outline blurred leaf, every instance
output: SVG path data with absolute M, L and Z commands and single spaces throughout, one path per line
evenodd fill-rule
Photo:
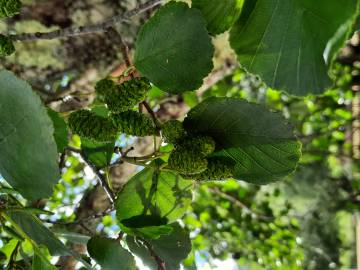
M 0 111 L 0 149 L 1 153 L 0 158 L 0 172 L 9 184 L 21 193 L 26 199 L 33 200 L 48 197 L 52 194 L 52 188 L 60 178 L 59 174 L 59 170 L 57 162 L 58 158 L 56 144 L 53 138 L 53 129 L 51 121 L 39 97 L 34 94 L 30 86 L 26 83 L 7 71 L 3 70 L 0 73 L 0 98 L 1 102 Z
M 38 247 L 40 248 L 36 248 L 35 251 L 34 257 L 33 259 L 32 270 L 56 270 L 57 268 L 51 264 L 47 258 L 49 256 L 48 251 L 45 247 Z
M 81 261 L 84 265 L 89 267 L 89 265 L 82 259 L 80 255 L 68 249 L 54 234 L 54 233 L 44 226 L 42 222 L 35 216 L 25 211 L 17 210 L 10 210 L 5 213 L 10 219 L 13 226 L 17 226 L 30 238 L 38 245 L 42 245 L 48 248 L 52 256 L 62 255 L 60 256 L 71 256 L 75 257 L 79 261 Z

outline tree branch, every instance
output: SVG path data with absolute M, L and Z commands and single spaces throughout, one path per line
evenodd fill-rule
M 70 37 L 88 34 L 100 32 L 105 32 L 109 28 L 119 23 L 126 21 L 133 17 L 161 4 L 162 0 L 152 0 L 140 5 L 136 8 L 119 15 L 114 16 L 100 23 L 84 26 L 74 26 L 57 30 L 50 32 L 43 33 L 43 32 L 30 33 L 26 33 L 15 35 L 11 35 L 9 36 L 12 40 L 17 41 L 23 41 L 46 40 Z
M 102 187 L 106 193 L 112 205 L 114 205 L 115 201 L 115 196 L 109 186 L 106 180 L 96 167 L 96 166 L 86 159 L 86 158 L 82 152 L 83 151 L 74 148 L 68 147 L 67 150 L 80 154 L 81 157 L 84 161 L 92 170 L 97 177 L 99 181 L 99 183 Z

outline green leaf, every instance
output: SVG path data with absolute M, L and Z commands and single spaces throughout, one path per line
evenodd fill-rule
M 48 249 L 52 256 L 71 256 L 75 257 L 78 261 L 82 262 L 85 266 L 90 267 L 90 265 L 83 260 L 80 255 L 70 250 L 46 227 L 44 225 L 37 217 L 32 214 L 25 211 L 19 210 L 10 210 L 5 213 L 11 221 L 12 225 L 16 228 L 17 227 L 22 231 L 38 245 L 43 245 Z
M 135 61 L 136 68 L 153 83 L 162 90 L 172 93 L 178 93 L 197 89 L 203 84 L 203 78 L 209 74 L 213 67 L 212 60 L 214 49 L 206 29 L 205 23 L 199 11 L 195 9 L 190 9 L 187 4 L 178 2 L 170 2 L 161 8 L 140 30 L 136 44 Z
M 177 223 L 172 225 L 173 229 L 172 233 L 168 235 L 161 236 L 159 239 L 147 240 L 152 247 L 155 253 L 165 262 L 165 266 L 167 270 L 176 270 L 180 269 L 180 263 L 185 259 L 186 259 L 191 250 L 191 242 L 189 237 L 189 233 L 182 228 Z M 126 240 L 129 250 L 142 259 L 143 263 L 152 270 L 157 270 L 157 265 L 153 257 L 150 255 L 148 250 L 140 243 L 136 242 L 134 237 L 130 236 L 126 236 Z
M 89 236 L 78 233 L 65 231 L 57 231 L 59 232 L 55 232 L 55 233 L 58 237 L 63 238 L 68 241 L 73 243 L 82 244 L 86 245 L 90 239 L 90 237 Z
M 53 136 L 53 129 L 51 121 L 47 113 L 38 96 L 34 94 L 30 86 L 25 82 L 19 79 L 8 71 L 2 70 L 0 73 L 0 98 L 1 102 L 0 109 L 0 153 L 0 172 L 7 182 L 20 192 L 26 199 L 35 200 L 40 198 L 49 197 L 52 193 L 52 188 L 60 178 L 57 161 L 58 157 L 56 146 Z
M 19 210 L 11 210 L 5 212 L 13 222 L 17 224 L 25 234 L 33 240 L 34 240 L 36 244 L 45 246 L 49 249 L 50 253 L 54 256 L 59 255 L 72 255 L 70 251 L 66 247 L 47 227 L 45 227 L 39 219 L 30 213 Z
M 54 137 L 57 147 L 59 153 L 62 153 L 67 146 L 68 144 L 68 131 L 67 126 L 63 118 L 59 116 L 59 114 L 55 111 L 51 109 L 48 109 L 48 114 L 51 119 L 53 123 L 54 129 Z
M 207 23 L 207 29 L 211 34 L 216 35 L 224 32 L 231 28 L 236 21 L 240 15 L 244 0 L 224 0 L 220 1 L 206 0 L 192 0 L 192 7 L 200 10 Z
M 259 105 L 249 103 L 243 100 L 232 98 L 217 98 L 213 97 L 207 99 L 191 110 L 184 122 L 185 128 L 189 131 L 202 133 L 211 136 L 216 142 L 216 149 L 213 155 L 228 158 L 236 163 L 234 178 L 257 184 L 263 184 L 275 181 L 282 177 L 287 175 L 294 171 L 301 154 L 300 150 L 301 146 L 294 136 L 291 128 L 285 122 L 282 116 L 278 113 L 272 113 L 265 108 Z
M 114 152 L 114 148 L 115 142 L 106 143 L 96 142 L 92 140 L 84 138 L 81 138 L 81 148 L 83 153 L 88 160 L 98 168 L 103 168 L 109 165 L 112 156 Z
M 163 234 L 167 234 L 171 232 L 171 228 L 163 225 L 175 222 L 179 218 L 183 216 L 191 202 L 192 197 L 191 190 L 192 183 L 183 179 L 178 175 L 172 172 L 159 171 L 155 168 L 146 168 L 133 177 L 128 182 L 118 195 L 116 203 L 117 217 L 122 227 L 127 233 L 144 236 L 150 238 L 156 238 Z
M 236 52 L 241 65 L 250 72 L 259 75 L 268 86 L 297 95 L 305 95 L 309 93 L 319 94 L 332 84 L 328 74 L 328 69 L 335 55 L 344 43 L 349 33 L 355 18 L 358 13 L 358 0 L 346 0 L 340 1 L 336 0 L 318 1 L 305 0 L 301 1 L 295 0 L 246 0 L 241 16 L 232 29 L 230 41 L 232 47 Z
M 35 249 L 35 252 L 32 265 L 32 270 L 56 270 L 57 268 L 51 264 L 47 258 L 49 256 L 48 251 L 45 247 L 40 247 Z
M 103 238 L 101 237 L 93 237 L 88 243 L 87 247 L 90 255 L 98 264 L 100 264 L 102 270 L 136 270 L 136 267 L 134 257 L 126 250 L 120 245 L 120 242 L 114 239 Z

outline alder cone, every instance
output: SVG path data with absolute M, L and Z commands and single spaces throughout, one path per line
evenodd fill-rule
M 141 137 L 148 136 L 156 134 L 156 129 L 151 118 L 146 115 L 139 113 L 135 111 L 124 111 L 126 112 L 116 113 L 111 115 L 112 120 L 114 125 L 119 132 L 129 135 Z
M 101 142 L 107 142 L 111 141 L 115 139 L 118 132 L 116 128 L 111 120 L 97 115 L 93 112 L 86 110 L 80 110 L 70 114 L 68 123 L 70 128 L 72 132 L 86 138 Z

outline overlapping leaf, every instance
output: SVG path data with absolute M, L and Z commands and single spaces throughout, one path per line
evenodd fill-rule
M 216 150 L 213 156 L 220 156 L 231 159 L 236 163 L 235 172 L 235 178 L 246 181 L 258 184 L 269 183 L 289 174 L 294 171 L 301 154 L 300 150 L 301 146 L 294 136 L 291 127 L 287 125 L 281 115 L 277 113 L 272 113 L 263 107 L 249 103 L 243 100 L 232 98 L 218 98 L 212 97 L 207 99 L 191 110 L 184 122 L 186 128 L 192 132 L 197 132 L 209 135 L 215 139 L 216 143 Z
M 157 238 L 163 234 L 169 234 L 172 229 L 168 224 L 175 222 L 179 218 L 183 216 L 188 207 L 191 202 L 191 182 L 185 180 L 175 173 L 164 171 L 159 171 L 155 168 L 146 168 L 137 174 L 130 180 L 119 194 L 116 203 L 117 217 L 122 226 L 122 229 L 131 234 L 144 236 L 150 238 Z
M 222 33 L 231 28 L 240 15 L 242 7 L 244 0 L 224 0 L 220 1 L 206 0 L 192 0 L 192 7 L 200 10 L 207 23 L 207 28 L 210 33 L 215 35 Z
M 352 24 L 358 13 L 359 0 L 323 0 L 319 1 L 303 0 L 246 0 L 240 19 L 235 24 L 231 32 L 231 45 L 236 52 L 241 65 L 250 72 L 259 75 L 271 87 L 297 95 L 305 95 L 311 93 L 319 94 L 332 84 L 328 74 L 328 70 L 335 53 L 343 46 Z

